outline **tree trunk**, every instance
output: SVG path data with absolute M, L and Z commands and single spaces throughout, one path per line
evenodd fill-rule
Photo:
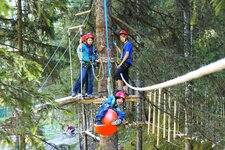
M 106 38 L 105 23 L 105 19 L 104 4 L 104 0 L 96 0 L 96 42 L 95 40 L 97 49 L 98 48 L 102 45 L 105 47 L 100 53 L 101 58 L 103 58 L 103 60 L 107 60 L 108 51 L 106 46 Z M 107 85 L 108 70 L 107 63 L 103 63 L 104 65 L 104 76 L 103 80 L 98 82 L 98 90 L 99 96 L 106 96 L 108 95 L 107 88 L 106 89 Z M 112 49 L 112 33 L 111 26 L 112 28 L 111 17 L 111 0 L 109 0 L 107 1 L 108 11 L 108 34 L 109 48 Z
M 114 135 L 110 136 L 104 136 L 100 135 L 100 150 L 117 150 L 118 148 L 118 134 L 117 131 Z
M 192 86 L 191 82 L 187 82 L 186 84 L 185 91 L 185 111 L 184 109 L 185 115 L 185 135 L 191 138 L 185 139 L 185 150 L 193 150 L 193 147 L 191 141 L 192 132 L 191 129 L 191 122 L 192 116 L 191 118 L 192 96 Z M 188 59 L 192 54 L 192 34 L 190 26 L 191 20 L 191 15 L 190 6 L 188 5 L 183 5 L 184 7 L 183 11 L 184 15 L 184 56 L 188 61 Z M 184 3 L 187 3 L 187 1 L 184 1 Z
M 82 116 L 83 120 L 82 118 L 83 122 L 83 131 L 86 131 L 87 129 L 86 113 L 85 110 L 85 104 L 82 104 Z M 83 145 L 83 150 L 87 150 L 88 149 L 87 144 L 87 136 L 85 133 L 83 136 L 84 139 L 83 142 L 84 140 Z
M 21 0 L 18 0 L 17 5 L 17 15 L 18 29 L 18 48 L 21 55 L 23 54 L 23 49 L 22 34 L 22 13 Z
M 105 47 L 100 53 L 101 58 L 103 58 L 103 60 L 107 60 L 108 53 L 107 46 L 105 26 L 105 17 L 104 4 L 104 0 L 96 0 L 96 46 L 99 47 L 100 45 L 104 45 Z M 102 136 L 100 134 L 100 150 L 113 150 L 118 149 L 118 134 L 116 133 L 113 135 L 108 137 Z M 104 67 L 104 76 L 103 80 L 98 82 L 98 90 L 99 96 L 106 96 L 108 95 L 107 86 L 108 68 L 106 63 L 103 63 Z M 111 0 L 108 0 L 107 2 L 108 14 L 108 36 L 109 48 L 112 49 L 112 33 L 111 29 L 112 25 L 111 20 Z
M 137 102 L 137 122 L 142 122 L 142 101 L 141 96 L 139 91 L 135 91 L 137 92 L 135 93 L 138 97 Z M 142 150 L 142 128 L 140 125 L 137 129 L 137 143 L 136 150 Z M 141 85 L 139 79 L 139 74 L 137 74 L 137 81 L 136 86 L 139 87 Z

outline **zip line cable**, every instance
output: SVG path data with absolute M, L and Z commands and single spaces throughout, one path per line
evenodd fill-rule
M 194 71 L 188 73 L 182 76 L 180 76 L 176 78 L 172 79 L 162 83 L 157 84 L 147 87 L 134 87 L 127 83 L 124 79 L 123 75 L 121 74 L 120 74 L 124 83 L 129 87 L 134 90 L 141 91 L 156 90 L 154 89 L 164 88 L 172 86 L 189 81 L 195 79 L 196 79 L 209 74 L 220 71 L 224 69 L 225 69 L 225 58 L 221 58 L 223 59 L 217 60 L 217 61 L 210 64 L 202 67 Z
M 58 65 L 62 58 L 65 54 L 69 48 L 68 49 L 68 45 L 66 49 L 64 52 L 61 56 L 60 58 L 52 70 L 47 77 L 43 82 L 43 83 L 39 89 L 37 90 L 40 92 L 45 84 L 46 84 L 47 81 L 55 69 Z M 82 24 L 83 26 L 87 20 L 88 20 L 89 16 L 90 15 L 87 15 Z M 72 42 L 73 42 L 78 34 L 79 31 L 77 31 L 74 37 L 71 41 Z M 92 9 L 95 2 L 94 2 L 91 8 Z

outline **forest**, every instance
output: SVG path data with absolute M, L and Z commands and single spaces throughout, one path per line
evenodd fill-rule
M 69 96 L 71 100 L 71 89 L 80 73 L 80 61 L 77 55 L 77 48 L 80 38 L 83 34 L 92 33 L 94 37 L 94 45 L 97 49 L 102 44 L 104 49 L 99 51 L 101 59 L 105 61 L 98 67 L 99 73 L 94 80 L 94 93 L 96 101 L 100 98 L 107 99 L 108 94 L 117 88 L 117 84 L 114 78 L 115 62 L 120 57 L 114 45 L 123 48 L 123 44 L 120 40 L 120 31 L 125 30 L 129 33 L 128 38 L 133 45 L 133 63 L 129 71 L 129 84 L 135 87 L 145 87 L 162 83 L 186 74 L 213 63 L 225 59 L 225 0 L 115 0 L 1 0 L 0 8 L 0 149 L 7 150 L 13 149 L 22 150 L 78 149 L 91 150 L 95 149 L 110 150 L 110 142 L 103 143 L 102 140 L 108 140 L 95 132 L 93 124 L 95 114 L 100 104 L 83 100 L 61 103 L 61 99 Z M 159 88 L 152 90 L 139 91 L 129 88 L 129 96 L 125 105 L 126 119 L 129 125 L 128 129 L 122 125 L 118 127 L 118 131 L 115 135 L 114 143 L 118 143 L 112 149 L 141 150 L 172 150 L 176 149 L 195 150 L 218 150 L 225 149 L 225 74 L 224 67 L 216 72 L 179 84 L 164 88 Z M 74 125 L 78 134 L 74 137 L 69 137 L 63 134 L 68 125 Z M 112 67 L 107 66 L 107 52 L 110 48 L 110 63 Z M 106 78 L 111 67 L 111 82 Z

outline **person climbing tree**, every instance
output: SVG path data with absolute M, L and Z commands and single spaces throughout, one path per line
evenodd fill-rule
M 82 45 L 86 44 L 86 35 L 82 35 L 84 36 L 81 36 L 79 43 L 80 43 L 77 48 L 77 54 L 81 64 L 82 64 Z M 84 79 L 84 82 L 82 84 L 83 87 L 85 87 L 85 96 L 87 96 L 88 88 L 88 76 L 87 73 Z M 82 93 L 81 89 L 80 88 L 79 92 Z
M 129 68 L 132 64 L 132 58 L 133 48 L 132 44 L 128 39 L 128 32 L 125 30 L 121 30 L 120 33 L 120 39 L 123 44 L 123 48 L 122 52 L 121 49 L 117 46 L 116 45 L 116 49 L 121 55 L 121 57 L 122 61 L 118 64 L 117 69 L 115 75 L 115 80 L 117 80 L 118 86 L 118 90 L 124 90 L 128 95 L 128 86 L 124 85 L 124 88 L 123 85 L 122 79 L 120 75 L 121 72 L 123 76 L 126 81 L 127 82 L 128 82 L 129 74 Z
M 97 114 L 95 118 L 95 125 L 98 126 L 104 126 L 103 122 L 102 124 L 102 119 L 103 119 L 106 113 L 109 109 L 113 109 L 117 114 L 118 116 L 119 117 L 110 124 L 115 125 L 120 125 L 122 123 L 126 125 L 124 126 L 127 126 L 126 122 L 124 118 L 125 117 L 125 113 L 123 110 L 122 112 L 123 104 L 126 98 L 126 94 L 122 91 L 118 91 L 115 96 L 109 96 L 107 101 L 102 105 L 99 108 Z
M 93 68 L 97 62 L 101 61 L 98 58 L 96 61 L 95 56 L 96 56 L 95 52 L 96 52 L 94 47 L 93 44 L 94 38 L 93 34 L 89 33 L 86 36 L 86 44 L 83 44 L 82 47 L 82 78 L 80 74 L 75 84 L 73 89 L 72 94 L 73 97 L 77 95 L 77 93 L 80 88 L 81 84 L 81 80 L 84 81 L 86 75 L 88 75 L 88 86 L 87 97 L 93 97 L 93 83 L 94 77 L 92 69 L 95 69 Z

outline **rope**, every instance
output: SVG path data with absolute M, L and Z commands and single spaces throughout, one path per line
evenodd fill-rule
M 93 63 L 91 63 L 92 72 L 93 72 L 94 77 L 97 81 L 100 81 L 103 80 L 104 77 L 104 67 L 103 67 L 103 64 L 102 61 L 100 61 L 99 71 L 98 71 L 98 74 L 96 76 L 95 69 L 94 69 L 94 66 Z M 101 72 L 102 72 L 102 76 L 100 77 Z M 101 71 L 102 70 L 102 71 Z
M 108 15 L 107 4 L 107 0 L 104 0 L 104 4 L 105 20 L 105 24 L 106 40 L 107 53 L 108 63 L 108 78 L 107 82 L 108 82 L 107 86 L 108 90 L 108 94 L 109 96 L 112 95 L 111 82 L 110 83 L 111 74 L 111 70 L 110 55 L 109 41 L 108 36 Z
M 63 42 L 63 38 L 65 37 L 62 37 L 59 44 L 54 52 L 44 67 L 42 72 L 41 75 L 43 74 L 48 65 L 55 54 L 56 53 Z M 86 1 L 84 1 L 80 8 L 78 12 L 80 12 L 80 11 L 83 7 Z M 74 24 L 76 18 L 75 16 L 71 24 Z M 68 29 L 64 28 L 64 30 L 62 32 L 66 31 Z
M 156 89 L 168 87 L 182 83 L 198 78 L 199 78 L 206 75 L 225 69 L 225 58 L 223 58 L 219 60 L 208 65 L 202 67 L 194 71 L 188 73 L 184 75 L 167 81 L 162 83 L 157 84 L 152 86 L 139 88 L 140 87 L 134 87 L 128 84 L 124 79 L 122 74 L 120 74 L 122 78 L 122 79 L 127 86 L 134 90 L 141 91 L 154 90 Z
M 41 90 L 46 83 L 49 78 L 55 69 L 58 65 L 62 58 L 64 56 L 68 49 L 68 46 L 58 61 L 54 67 L 45 80 L 44 80 L 42 85 L 41 86 L 38 91 L 42 91 Z M 89 17 L 89 15 L 87 15 L 82 24 L 83 26 L 84 24 L 87 20 Z M 74 37 L 71 41 L 71 43 L 74 41 L 79 31 L 77 31 L 75 36 Z M 93 4 L 90 10 L 92 10 L 94 3 Z

